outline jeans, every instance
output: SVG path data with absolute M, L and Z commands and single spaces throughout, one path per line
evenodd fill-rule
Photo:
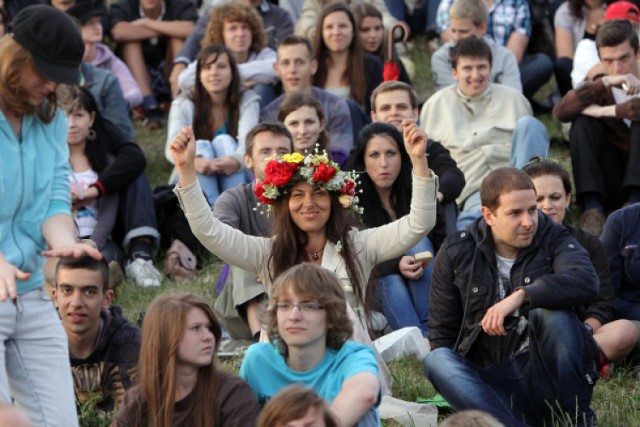
M 407 23 L 410 27 L 412 33 L 422 34 L 427 30 L 436 28 L 436 18 L 439 1 L 437 0 L 425 0 L 414 10 L 412 14 L 409 14 L 406 6 L 404 0 L 383 0 L 390 14 L 396 19 Z
M 549 146 L 549 138 L 545 127 L 540 121 L 530 116 L 527 116 L 519 118 L 514 128 L 512 139 L 512 147 L 510 159 L 510 166 L 520 169 L 535 157 L 546 158 Z M 481 216 L 481 202 L 479 191 L 468 196 L 462 204 L 457 223 L 458 230 L 462 230 L 470 223 L 474 221 Z
M 428 337 L 428 327 L 427 323 L 429 303 L 429 295 L 432 277 L 433 261 L 424 270 L 423 276 L 416 280 L 410 280 L 399 274 L 383 276 L 378 281 L 380 299 L 384 314 L 393 330 L 414 326 L 420 329 L 424 337 Z M 432 244 L 426 237 L 415 246 L 408 251 L 406 255 L 414 255 L 420 252 L 429 251 L 434 252 Z
M 11 404 L 13 398 L 36 426 L 78 426 L 69 355 L 67 337 L 51 300 L 44 289 L 40 288 L 19 295 L 16 301 L 8 300 L 0 303 L 0 402 Z
M 261 97 L 259 102 L 260 108 L 264 108 L 264 107 L 272 102 L 276 98 L 276 94 L 274 85 L 261 83 L 254 85 L 252 89 Z
M 595 415 L 590 408 L 594 379 L 598 373 L 585 371 L 583 355 L 588 345 L 590 350 L 596 347 L 594 342 L 587 342 L 583 331 L 583 327 L 572 312 L 541 309 L 534 309 L 529 312 L 529 349 L 488 367 L 480 368 L 452 349 L 442 347 L 431 351 L 424 360 L 425 375 L 455 410 L 478 409 L 490 413 L 507 426 L 542 425 L 545 421 L 548 426 L 553 416 L 560 420 L 559 407 L 579 426 L 590 426 L 595 424 Z M 594 360 L 589 362 L 595 362 L 598 352 L 594 352 Z
M 141 237 L 149 237 L 152 242 L 154 254 L 159 250 L 160 234 L 157 229 L 157 223 L 153 196 L 151 188 L 145 174 L 141 173 L 138 177 L 121 192 L 118 219 L 116 227 L 116 236 L 121 236 L 115 240 L 122 240 L 122 247 L 125 253 L 128 254 L 130 246 L 132 240 Z
M 554 70 L 554 66 L 552 60 L 544 53 L 526 54 L 519 65 L 521 76 L 521 80 L 523 88 L 523 94 L 527 99 L 531 99 L 536 92 L 551 78 Z
M 222 191 L 229 189 L 241 184 L 245 183 L 245 172 L 241 169 L 230 175 L 218 174 L 209 175 L 197 173 L 197 178 L 201 186 L 210 206 L 213 206 L 217 198 Z M 216 137 L 212 141 L 204 140 L 198 140 L 196 143 L 196 155 L 206 159 L 219 158 L 229 156 L 235 153 L 237 149 L 237 142 L 230 135 L 224 134 Z

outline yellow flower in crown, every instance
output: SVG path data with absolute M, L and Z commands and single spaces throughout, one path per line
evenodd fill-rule
M 305 158 L 302 154 L 295 152 L 296 153 L 286 154 L 282 156 L 282 161 L 289 163 L 293 163 L 298 164 L 303 162 Z

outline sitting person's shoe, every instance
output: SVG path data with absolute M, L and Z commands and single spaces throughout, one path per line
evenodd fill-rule
M 585 231 L 599 238 L 602 233 L 603 229 L 606 219 L 604 215 L 600 210 L 596 208 L 592 208 L 585 211 L 582 215 L 580 221 L 580 228 Z
M 151 260 L 145 260 L 141 258 L 136 258 L 131 260 L 130 260 L 126 267 L 126 274 L 127 278 L 134 280 L 139 287 L 160 287 L 162 280 L 162 274 L 156 269 Z
M 143 122 L 144 127 L 151 130 L 156 129 L 161 129 L 164 125 L 163 121 L 164 117 L 164 112 L 160 107 L 156 105 L 155 107 L 151 108 L 145 108 L 144 111 L 145 118 Z

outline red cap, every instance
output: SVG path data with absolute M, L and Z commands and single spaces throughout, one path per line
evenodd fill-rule
M 630 2 L 626 1 L 617 1 L 607 6 L 606 11 L 605 18 L 606 20 L 623 19 L 627 19 L 634 22 L 640 22 L 640 9 L 634 4 Z

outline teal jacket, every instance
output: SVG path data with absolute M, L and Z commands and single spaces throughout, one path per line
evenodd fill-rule
M 45 220 L 57 214 L 70 214 L 69 154 L 66 139 L 68 124 L 64 113 L 59 109 L 50 123 L 45 124 L 36 115 L 24 115 L 22 121 L 22 139 L 18 138 L 5 116 L 0 111 L 0 251 L 8 262 L 25 272 L 31 273 L 31 277 L 26 281 L 18 281 L 17 286 L 18 295 L 42 286 L 44 281 L 42 267 L 44 259 L 41 252 L 47 248 L 42 232 L 42 225 Z

